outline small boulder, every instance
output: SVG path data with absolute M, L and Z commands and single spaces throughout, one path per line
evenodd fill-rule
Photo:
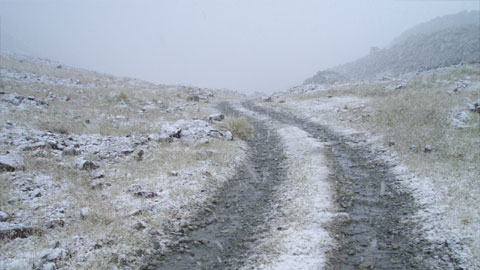
M 134 195 L 138 197 L 147 198 L 153 198 L 157 196 L 158 196 L 158 194 L 154 192 L 150 191 L 137 191 L 139 192 L 134 192 Z
M 9 216 L 6 212 L 0 211 L 0 222 L 6 222 L 9 218 Z
M 68 254 L 68 251 L 64 249 L 60 248 L 54 248 L 56 249 L 47 250 L 43 252 L 41 256 L 41 261 L 42 259 L 43 263 L 50 262 L 56 262 L 63 259 L 67 258 Z
M 43 263 L 40 269 L 43 270 L 57 270 L 56 264 L 53 262 L 46 262 L 44 263 Z
M 426 145 L 424 148 L 424 153 L 427 153 L 432 152 L 433 149 L 431 145 Z
M 80 211 L 80 217 L 82 220 L 86 220 L 90 214 L 90 209 L 87 207 L 83 207 L 85 208 L 81 208 Z
M 57 228 L 64 227 L 65 223 L 65 221 L 61 219 L 53 219 L 49 221 L 48 220 L 46 227 L 49 229 L 53 229 Z
M 143 222 L 139 221 L 140 222 L 136 222 L 133 226 L 133 229 L 138 230 L 142 230 L 146 228 L 146 226 Z
M 469 115 L 468 112 L 464 111 L 462 111 L 454 114 L 452 119 L 452 123 L 455 128 L 467 128 L 471 127 L 470 122 L 471 120 Z
M 80 154 L 81 152 L 81 151 L 72 146 L 71 146 L 64 148 L 62 152 L 62 155 L 67 156 L 76 156 Z
M 209 120 L 212 121 L 223 121 L 225 117 L 223 114 L 219 113 L 215 114 L 213 114 L 208 117 Z
M 82 157 L 78 159 L 76 164 L 77 168 L 81 169 L 82 170 L 86 170 L 91 171 L 99 168 L 99 167 L 95 162 L 86 160 Z
M 143 160 L 144 152 L 144 151 L 140 149 L 140 150 L 135 151 L 134 154 L 134 159 L 137 161 L 141 161 Z
M 190 96 L 186 99 L 189 101 L 193 101 L 198 102 L 200 99 L 201 98 L 197 95 L 193 95 L 191 96 Z
M 9 239 L 22 238 L 26 238 L 31 235 L 37 233 L 39 230 L 31 226 L 21 224 L 1 223 L 0 224 L 0 239 Z
M 233 135 L 230 131 L 226 131 L 224 135 L 225 139 L 229 141 L 233 140 Z
M 24 169 L 24 163 L 22 158 L 21 157 L 11 153 L 4 155 L 0 155 L 0 172 L 11 172 Z

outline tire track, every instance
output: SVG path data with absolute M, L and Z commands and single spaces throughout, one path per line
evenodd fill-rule
M 336 186 L 336 201 L 339 211 L 347 214 L 346 218 L 332 223 L 330 229 L 338 244 L 337 248 L 330 253 L 326 269 L 340 269 L 344 270 L 357 269 L 463 269 L 458 266 L 458 262 L 452 255 L 447 244 L 430 242 L 423 238 L 417 229 L 421 225 L 415 223 L 411 218 L 418 209 L 411 194 L 402 189 L 398 179 L 390 171 L 390 166 L 378 160 L 376 153 L 359 146 L 355 146 L 355 142 L 348 138 L 336 134 L 324 126 L 301 119 L 289 114 L 277 112 L 263 107 L 257 106 L 250 102 L 242 104 L 249 109 L 269 116 L 274 119 L 287 124 L 299 127 L 310 133 L 315 138 L 330 144 L 327 156 L 330 160 L 330 168 L 334 173 L 332 179 Z
M 248 160 L 238 171 L 236 175 L 221 188 L 217 192 L 214 196 L 211 204 L 202 207 L 203 211 L 181 232 L 171 232 L 177 234 L 175 244 L 170 248 L 171 252 L 151 259 L 151 263 L 143 269 L 238 269 L 250 254 L 252 244 L 256 239 L 255 235 L 267 229 L 265 221 L 266 215 L 270 212 L 274 188 L 286 178 L 283 166 L 284 152 L 279 136 L 260 121 L 253 119 L 249 119 L 255 128 L 255 133 L 253 137 L 248 143 L 251 150 Z M 239 115 L 228 103 L 222 103 L 218 106 L 225 115 Z

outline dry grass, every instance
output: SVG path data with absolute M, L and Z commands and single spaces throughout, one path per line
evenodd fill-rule
M 0 175 L 0 210 L 7 211 L 8 205 L 8 196 L 10 188 L 10 185 L 6 176 L 2 175 Z
M 415 173 L 432 181 L 440 208 L 446 209 L 445 224 L 454 230 L 459 230 L 461 236 L 469 246 L 475 258 L 480 258 L 480 208 L 480 187 L 478 183 L 480 176 L 480 114 L 467 111 L 466 103 L 480 99 L 480 65 L 467 65 L 429 74 L 423 74 L 405 80 L 407 86 L 397 90 L 385 89 L 389 85 L 398 85 L 403 82 L 383 82 L 338 86 L 326 91 L 318 91 L 302 94 L 291 94 L 292 103 L 311 104 L 318 105 L 318 109 L 302 108 L 312 116 L 320 113 L 318 117 L 324 121 L 333 122 L 337 125 L 369 132 L 383 137 L 385 145 L 392 140 L 395 144 L 391 147 L 400 155 L 402 161 Z M 457 128 L 452 124 L 453 114 L 464 110 L 470 118 L 470 128 Z M 468 81 L 470 85 L 456 92 L 452 92 L 462 81 Z M 426 145 L 432 146 L 432 152 L 423 152 Z M 476 267 L 480 267 L 480 259 L 473 262 Z M 358 105 L 362 103 L 368 111 Z M 326 98 L 330 94 L 334 98 Z
M 105 172 L 105 181 L 111 185 L 98 189 L 91 189 L 92 175 L 75 167 L 76 157 L 53 155 L 48 148 L 45 157 L 30 156 L 31 152 L 25 152 L 25 171 L 16 175 L 33 178 L 37 175 L 48 175 L 55 185 L 44 195 L 36 199 L 36 203 L 54 208 L 62 204 L 66 205 L 66 223 L 64 227 L 45 231 L 41 236 L 28 238 L 21 243 L 12 241 L 5 245 L 0 245 L 0 253 L 10 257 L 29 256 L 29 265 L 37 261 L 38 252 L 48 248 L 50 240 L 60 240 L 63 247 L 72 246 L 76 249 L 71 260 L 56 264 L 62 269 L 121 269 L 124 258 L 139 258 L 138 252 L 147 250 L 151 245 L 152 238 L 148 231 L 154 229 L 161 231 L 167 223 L 177 224 L 187 218 L 234 172 L 243 155 L 244 142 L 212 139 L 208 144 L 188 145 L 180 142 L 170 143 L 150 143 L 142 161 L 134 161 L 130 156 L 114 160 L 97 160 L 93 154 L 84 158 L 96 160 Z M 182 119 L 203 119 L 213 112 L 212 105 L 208 101 L 190 102 L 186 100 L 189 92 L 177 91 L 175 87 L 140 83 L 136 84 L 128 80 L 98 73 L 64 67 L 60 68 L 2 57 L 2 68 L 19 70 L 55 78 L 78 80 L 84 83 L 96 83 L 94 88 L 34 82 L 3 80 L 1 90 L 48 101 L 49 106 L 41 109 L 31 108 L 0 114 L 0 121 L 8 121 L 31 128 L 65 134 L 98 134 L 106 136 L 143 135 L 157 132 L 164 122 Z M 0 209 L 16 212 L 21 208 L 33 216 L 29 223 L 42 226 L 42 219 L 48 219 L 47 207 L 41 207 L 36 211 L 29 212 L 30 202 L 25 202 L 20 206 L 6 203 L 15 193 L 9 191 L 20 187 L 10 187 L 8 178 L 3 173 L 0 177 Z M 153 191 L 160 195 L 153 198 L 144 198 L 132 195 L 126 191 L 132 184 L 138 184 L 146 191 Z M 131 225 L 140 220 L 148 226 L 145 230 L 134 230 Z M 90 215 L 85 219 L 80 218 L 80 208 L 90 208 Z M 0 150 L 6 151 L 13 147 L 3 144 Z M 169 171 L 177 171 L 179 176 L 169 176 Z M 91 246 L 99 242 L 103 247 L 96 249 Z M 131 211 L 142 210 L 140 214 L 132 216 Z M 47 98 L 51 91 L 56 98 Z M 74 241 L 85 241 L 79 244 Z
M 238 137 L 243 140 L 249 140 L 253 134 L 254 130 L 254 129 L 250 122 L 244 117 L 226 117 L 223 123 L 226 128 L 231 131 L 233 135 Z

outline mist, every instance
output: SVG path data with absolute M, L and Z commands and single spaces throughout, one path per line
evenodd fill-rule
M 228 1 L 110 1 L 67 1 L 63 0 L 39 1 L 0 1 L 1 31 L 1 52 L 13 52 L 51 59 L 72 66 L 89 69 L 121 76 L 135 77 L 157 83 L 168 84 L 182 84 L 213 88 L 225 88 L 250 93 L 256 91 L 266 93 L 283 90 L 298 84 L 319 70 L 342 64 L 367 54 L 372 46 L 385 47 L 402 32 L 415 25 L 443 15 L 455 13 L 465 10 L 479 9 L 479 1 L 255 1 L 250 0 Z

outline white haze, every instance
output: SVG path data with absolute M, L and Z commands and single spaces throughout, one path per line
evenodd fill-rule
M 227 0 L 118 1 L 28 0 L 0 1 L 1 29 L 1 51 L 17 52 L 55 60 L 70 65 L 123 76 L 136 77 L 158 83 L 195 85 L 200 87 L 225 88 L 247 92 L 269 92 L 286 89 L 299 83 L 319 70 L 347 62 L 367 54 L 372 46 L 384 47 L 403 31 L 417 24 L 439 16 L 466 10 L 479 9 L 479 1 L 339 1 L 299 0 L 295 1 L 277 0 Z

